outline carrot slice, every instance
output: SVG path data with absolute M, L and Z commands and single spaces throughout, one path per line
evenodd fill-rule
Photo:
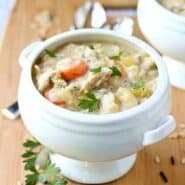
M 56 105 L 60 105 L 62 106 L 66 103 L 63 101 L 58 101 L 53 98 L 51 94 L 52 92 L 52 88 L 48 89 L 47 89 L 43 92 L 43 96 L 51 102 Z
M 72 80 L 79 77 L 84 75 L 87 71 L 88 69 L 88 65 L 84 62 L 80 62 L 80 63 L 69 67 L 69 68 L 61 70 L 61 75 L 64 80 Z

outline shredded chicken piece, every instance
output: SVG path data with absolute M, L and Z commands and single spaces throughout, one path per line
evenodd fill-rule
M 50 84 L 50 77 L 56 73 L 52 70 L 49 70 L 45 71 L 45 72 L 38 75 L 37 78 L 37 86 L 39 90 L 39 91 L 43 92 Z
M 91 90 L 95 88 L 96 87 L 98 87 L 106 81 L 111 77 L 111 73 L 110 69 L 106 68 L 102 68 L 102 71 L 101 72 L 96 74 L 90 73 L 88 74 L 90 75 L 88 75 L 86 80 L 82 81 L 81 90 L 81 91 L 85 91 L 86 92 Z

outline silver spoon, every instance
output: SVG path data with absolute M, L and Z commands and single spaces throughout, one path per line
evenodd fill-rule
M 90 12 L 92 8 L 93 4 L 92 2 L 88 1 L 87 1 L 79 7 L 76 12 L 73 19 L 73 29 L 77 29 L 84 28 L 87 20 L 88 15 Z
M 95 2 L 93 6 L 92 12 L 91 15 L 91 27 L 94 28 L 100 28 L 107 22 L 107 18 L 106 13 L 104 8 L 99 2 Z

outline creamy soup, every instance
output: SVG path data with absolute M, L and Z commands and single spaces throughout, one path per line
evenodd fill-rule
M 160 3 L 165 7 L 171 11 L 181 15 L 184 15 L 185 17 L 185 0 L 159 0 Z
M 103 114 L 119 112 L 129 109 L 138 105 L 150 98 L 157 86 L 158 72 L 157 68 L 152 58 L 147 54 L 135 48 L 120 45 L 112 43 L 98 42 L 88 43 L 70 43 L 60 47 L 54 51 L 46 50 L 39 58 L 33 67 L 33 77 L 36 87 L 45 98 L 58 106 L 75 111 L 88 113 Z

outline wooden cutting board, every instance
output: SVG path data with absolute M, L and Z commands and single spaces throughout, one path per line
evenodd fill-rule
M 114 8 L 129 7 L 136 7 L 137 3 L 138 0 L 98 0 L 105 6 L 110 8 Z M 77 5 L 77 6 L 83 2 L 85 1 L 83 0 L 72 0 L 73 4 Z M 95 1 L 97 0 L 93 0 L 91 1 Z
M 60 21 L 58 23 L 53 29 L 59 29 L 62 31 L 68 30 L 69 26 L 70 26 L 73 14 L 78 5 L 81 1 L 73 0 L 18 0 L 11 14 L 4 37 L 0 53 L 0 87 L 1 91 L 0 102 L 0 108 L 4 107 L 15 100 L 16 101 L 18 84 L 21 70 L 18 64 L 18 57 L 22 49 L 32 41 L 37 39 L 37 35 L 30 27 L 30 23 L 37 12 L 43 9 L 47 8 L 55 12 L 56 15 L 60 17 Z M 163 185 L 164 183 L 158 175 L 160 170 L 163 170 L 168 177 L 169 181 L 168 185 L 185 185 L 185 180 L 184 176 L 185 172 L 185 165 L 181 165 L 180 162 L 181 158 L 185 156 L 185 140 L 181 139 L 177 140 L 178 139 L 172 140 L 168 138 L 161 142 L 151 146 L 147 147 L 139 153 L 137 161 L 135 166 L 128 174 L 117 181 L 109 184 L 112 185 Z M 14 121 L 10 121 L 0 117 L 0 185 L 17 185 L 17 181 L 23 181 L 24 177 L 24 173 L 23 166 L 21 162 L 21 153 L 23 152 L 22 143 L 26 138 L 30 137 L 23 124 L 21 119 Z M 176 117 L 178 123 L 185 123 L 185 92 L 177 89 L 173 88 L 172 114 Z M 111 1 L 102 0 L 105 5 L 112 6 L 114 1 L 116 7 L 119 1 L 123 5 L 124 0 Z M 170 166 L 169 159 L 171 155 L 175 156 L 176 162 L 176 166 Z M 161 160 L 161 164 L 156 164 L 152 161 L 156 155 L 160 155 Z M 135 29 L 135 34 L 140 37 L 143 38 L 136 24 Z M 75 185 L 76 183 L 71 182 L 68 184 Z M 129 1 L 124 1 L 128 3 Z

